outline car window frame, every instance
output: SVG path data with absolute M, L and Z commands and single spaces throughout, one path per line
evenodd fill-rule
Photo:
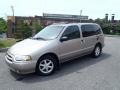
M 68 39 L 67 41 L 76 39 L 80 39 L 81 37 L 81 29 L 80 31 L 81 27 L 80 29 L 79 25 L 70 25 L 66 27 L 62 33 L 60 37 L 60 40 L 62 38 L 64 33 L 68 27 L 73 26 L 77 26 L 78 28 L 79 33 L 79 37 L 77 38 L 72 39 Z
M 95 24 L 84 24 L 82 25 L 81 24 L 81 33 L 83 38 L 89 37 L 101 34 L 102 32 L 100 26 Z M 83 26 L 87 25 L 85 26 L 90 25 L 94 27 L 95 26 L 99 28 L 100 32 L 101 33 L 96 34 L 96 29 L 95 32 L 93 35 L 90 35 L 84 36 L 82 29 L 82 27 Z M 93 29 L 93 31 L 94 31 L 94 30 Z

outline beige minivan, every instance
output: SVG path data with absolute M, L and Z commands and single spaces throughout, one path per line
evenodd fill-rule
M 7 52 L 5 56 L 6 60 L 5 60 L 7 64 L 11 70 L 18 73 L 23 74 L 34 72 L 36 72 L 40 75 L 49 75 L 53 73 L 59 66 L 59 64 L 72 59 L 77 58 L 84 55 L 90 54 L 94 57 L 99 57 L 101 54 L 102 49 L 104 45 L 104 36 L 101 28 L 98 24 L 92 23 L 72 23 L 70 24 L 54 24 L 46 27 L 34 36 L 34 37 L 26 39 L 22 41 L 17 43 L 10 48 Z

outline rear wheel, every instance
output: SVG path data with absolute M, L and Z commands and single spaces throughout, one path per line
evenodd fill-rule
M 95 58 L 99 57 L 101 54 L 102 49 L 101 45 L 97 44 L 99 45 L 96 45 L 92 53 L 92 56 Z
M 37 64 L 36 69 L 37 73 L 40 75 L 44 76 L 48 75 L 53 74 L 57 67 L 57 63 L 55 58 L 52 56 L 46 55 L 48 56 L 44 56 L 41 58 L 40 59 Z

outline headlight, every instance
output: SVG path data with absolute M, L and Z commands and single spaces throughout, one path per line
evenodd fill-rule
M 22 56 L 20 55 L 16 55 L 15 58 L 16 61 L 31 61 L 32 60 L 31 56 L 27 55 Z

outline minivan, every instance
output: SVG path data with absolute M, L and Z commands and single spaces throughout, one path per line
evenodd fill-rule
M 32 37 L 19 42 L 18 42 L 10 48 L 8 50 L 5 56 L 5 60 L 10 69 L 11 70 L 15 72 L 20 74 L 24 74 L 29 73 L 36 72 L 40 75 L 44 75 L 42 76 L 53 74 L 56 69 L 57 71 L 57 69 L 61 63 L 71 60 L 73 60 L 76 58 L 89 54 L 94 57 L 96 58 L 100 56 L 102 51 L 102 49 L 104 46 L 104 36 L 101 28 L 98 24 L 94 23 L 72 23 L 68 24 L 55 24 L 47 26 L 34 36 Z

